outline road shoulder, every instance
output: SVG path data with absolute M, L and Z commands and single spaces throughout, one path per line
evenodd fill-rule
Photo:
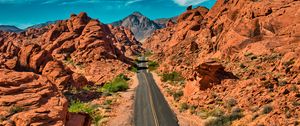
M 152 72 L 153 77 L 157 85 L 161 91 L 169 105 L 172 110 L 176 115 L 179 122 L 178 122 L 180 126 L 202 126 L 203 124 L 203 120 L 199 119 L 200 118 L 194 115 L 189 114 L 185 112 L 181 113 L 179 110 L 178 105 L 171 96 L 167 95 L 165 88 L 162 87 L 163 83 L 157 73 Z

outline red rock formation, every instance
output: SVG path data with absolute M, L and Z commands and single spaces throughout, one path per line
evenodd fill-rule
M 245 113 L 256 114 L 249 109 L 257 104 L 258 108 L 270 103 L 275 110 L 262 119 L 252 120 L 250 125 L 256 125 L 260 124 L 269 125 L 290 125 L 294 123 L 295 119 L 299 116 L 297 106 L 290 105 L 293 102 L 300 102 L 299 98 L 295 97 L 295 92 L 289 94 L 291 86 L 299 89 L 299 57 L 300 53 L 299 14 L 300 2 L 292 0 L 258 1 L 232 0 L 218 0 L 211 10 L 199 7 L 195 9 L 189 10 L 179 16 L 178 23 L 171 27 L 156 31 L 153 36 L 146 41 L 144 46 L 156 53 L 151 58 L 159 61 L 160 65 L 159 71 L 178 71 L 188 80 L 185 89 L 185 101 L 200 108 L 209 109 L 209 106 L 218 106 L 217 100 L 224 102 L 230 98 L 237 100 L 239 106 L 247 112 Z M 227 72 L 231 72 L 239 78 L 238 80 L 227 79 L 223 80 L 216 76 L 214 70 L 214 66 L 206 65 L 207 69 L 212 69 L 207 72 L 203 71 L 203 64 L 209 60 L 213 60 L 222 64 Z M 293 111 L 290 117 L 285 117 L 285 112 L 283 112 L 285 107 Z M 242 125 L 249 120 L 244 118 L 236 123 Z M 203 80 L 207 80 L 205 84 L 213 84 L 202 88 Z M 212 92 L 219 97 L 216 98 L 212 96 Z M 204 77 L 202 73 L 208 73 Z M 216 82 L 221 84 L 214 84 Z
M 129 30 L 120 27 L 110 27 L 97 20 L 91 19 L 85 12 L 78 15 L 71 14 L 70 19 L 56 22 L 56 24 L 36 29 L 30 29 L 25 32 L 17 33 L 0 32 L 0 76 L 4 76 L 0 80 L 0 120 L 4 120 L 0 125 L 65 125 L 67 116 L 67 99 L 60 93 L 71 87 L 80 88 L 91 83 L 104 83 L 112 79 L 118 74 L 123 73 L 132 63 L 130 57 L 142 51 L 140 44 Z
M 63 125 L 66 119 L 67 111 L 67 100 L 57 88 L 47 78 L 33 73 L 25 72 L 15 72 L 10 70 L 6 70 L 0 69 L 0 77 L 0 110 L 1 120 L 0 125 L 59 125 Z

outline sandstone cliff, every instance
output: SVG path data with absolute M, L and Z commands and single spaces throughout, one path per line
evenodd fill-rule
M 228 112 L 225 104 L 232 98 L 237 102 L 234 106 L 241 108 L 244 112 L 245 116 L 233 124 L 268 125 L 291 125 L 299 123 L 299 104 L 300 63 L 299 54 L 300 50 L 299 46 L 300 42 L 300 17 L 300 2 L 292 0 L 259 1 L 255 0 L 218 0 L 211 10 L 203 7 L 199 7 L 187 11 L 179 16 L 177 24 L 167 28 L 156 31 L 152 37 L 145 41 L 145 47 L 153 51 L 154 55 L 151 58 L 159 61 L 160 65 L 159 72 L 174 71 L 180 72 L 186 79 L 186 83 L 184 91 L 184 96 L 181 101 L 197 107 L 197 111 L 205 109 L 221 108 Z M 266 105 L 273 107 L 270 113 L 263 115 L 258 114 L 261 109 L 263 111 Z M 259 111 L 251 111 L 255 106 Z M 256 118 L 251 118 L 257 114 Z

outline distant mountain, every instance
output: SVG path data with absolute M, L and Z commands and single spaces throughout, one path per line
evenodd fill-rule
M 0 25 L 0 31 L 13 32 L 22 32 L 23 30 L 15 26 L 9 25 Z
M 138 41 L 142 42 L 152 34 L 155 30 L 160 29 L 165 27 L 165 23 L 169 20 L 167 19 L 160 19 L 156 21 L 157 22 L 151 20 L 139 12 L 135 12 L 130 15 L 126 17 L 122 20 L 111 23 L 111 25 L 116 26 L 123 26 L 128 28 L 134 33 L 135 37 Z
M 34 25 L 27 28 L 25 29 L 34 28 L 40 28 L 53 24 L 54 24 L 58 21 L 50 21 L 43 23 Z
M 168 18 L 160 18 L 153 21 L 160 26 L 160 27 L 165 28 L 168 21 L 170 20 L 175 23 L 177 22 L 177 20 L 178 16 L 174 16 L 176 17 Z

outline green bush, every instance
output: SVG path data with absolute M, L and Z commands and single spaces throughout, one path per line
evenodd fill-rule
M 180 99 L 183 95 L 183 91 L 178 91 L 172 94 L 172 95 L 175 101 L 179 101 Z
M 89 86 L 87 85 L 82 88 L 82 89 L 86 91 L 90 91 L 92 88 Z
M 110 82 L 105 84 L 101 89 L 100 91 L 102 92 L 109 93 L 114 93 L 120 91 L 124 91 L 128 89 L 129 87 L 127 81 L 131 79 L 129 78 L 125 75 L 123 74 L 118 75 L 115 79 L 114 79 Z
M 180 109 L 179 107 L 180 111 L 181 112 L 186 111 L 189 107 L 190 106 L 186 103 L 182 103 L 181 105 L 180 103 Z
M 132 66 L 128 69 L 131 71 L 135 73 L 139 72 L 138 71 L 138 68 L 134 66 Z
M 112 100 L 104 100 L 106 101 L 102 104 L 107 105 L 111 105 L 112 104 Z
M 103 117 L 99 116 L 101 115 L 97 113 L 97 110 L 98 106 L 96 105 L 92 105 L 88 103 L 84 103 L 79 101 L 72 101 L 70 105 L 69 106 L 68 111 L 74 113 L 83 113 L 87 114 L 92 118 L 93 122 L 93 123 L 97 124 L 101 119 Z
M 165 82 L 169 81 L 173 82 L 180 81 L 184 81 L 184 79 L 179 73 L 175 72 L 170 72 L 172 73 L 163 73 L 162 76 L 162 81 Z
M 149 61 L 148 64 L 148 69 L 151 71 L 156 70 L 159 66 L 159 64 L 155 61 Z

